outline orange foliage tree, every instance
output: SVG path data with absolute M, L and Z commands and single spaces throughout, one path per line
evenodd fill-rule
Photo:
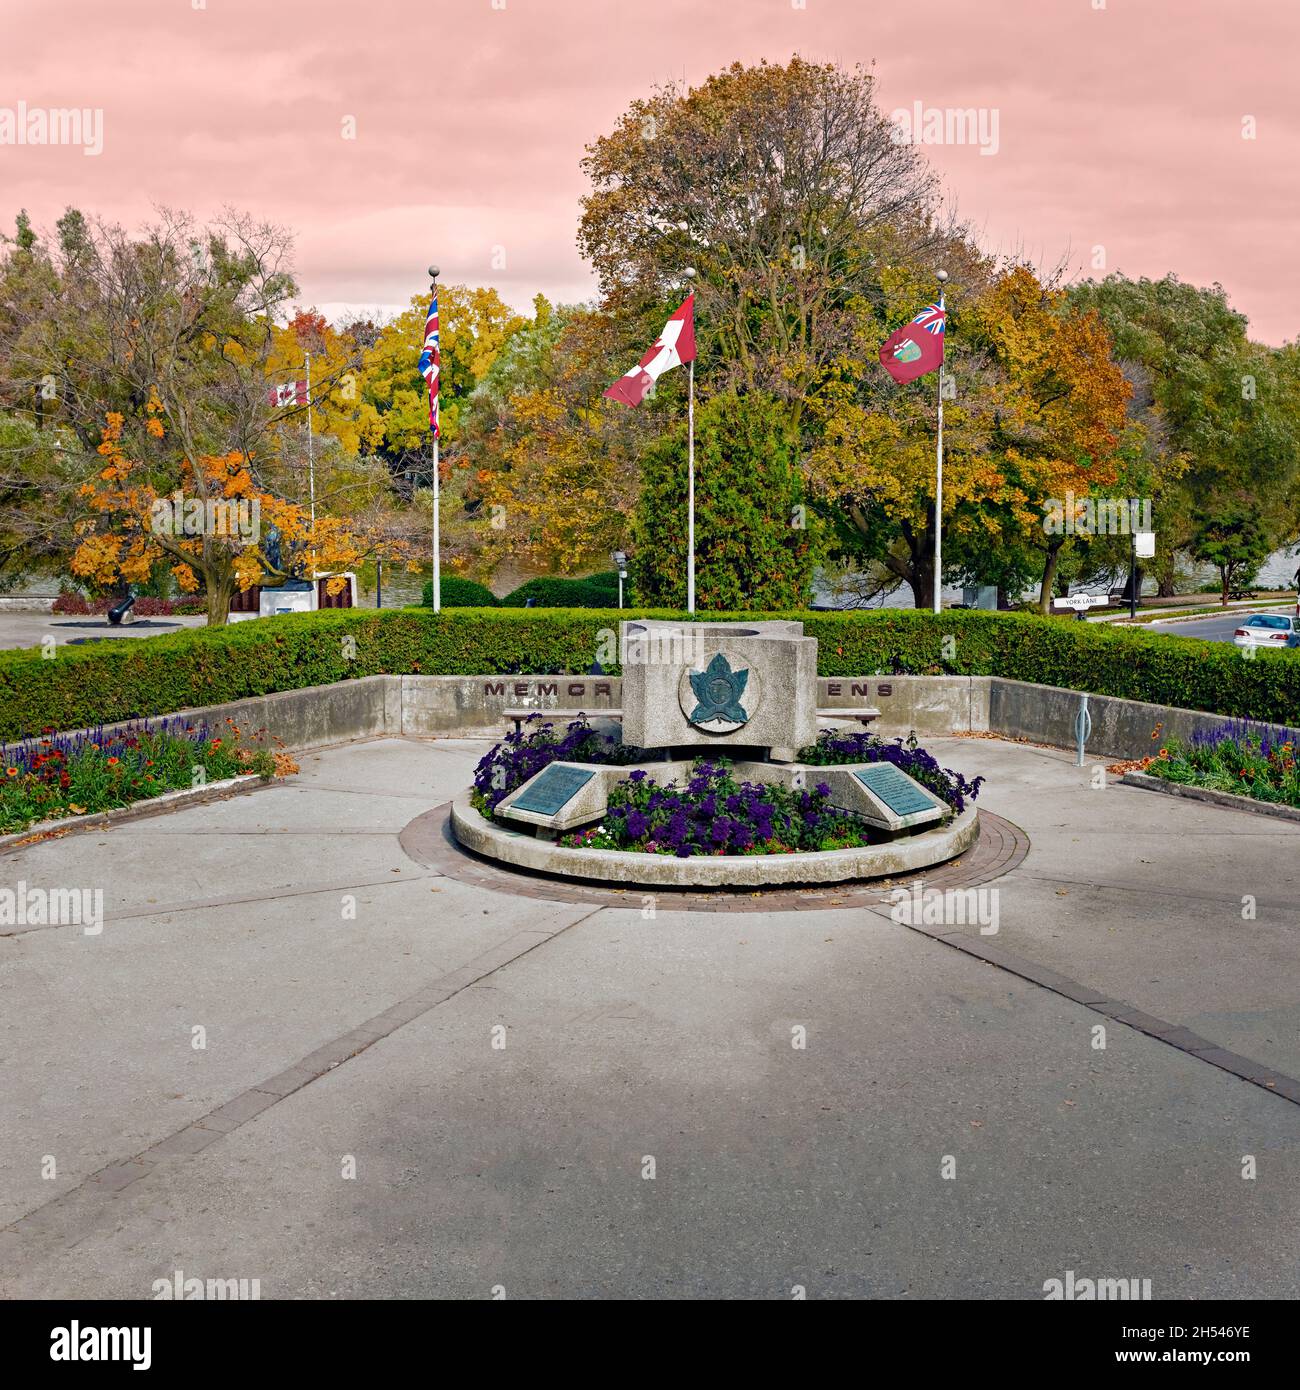
M 145 582 L 158 560 L 168 561 L 179 587 L 187 593 L 205 589 L 209 626 L 225 625 L 234 593 L 258 584 L 277 584 L 294 577 L 291 556 L 300 556 L 308 575 L 352 569 L 375 553 L 402 560 L 402 542 L 363 530 L 355 523 L 335 516 L 318 516 L 313 524 L 307 509 L 261 489 L 254 480 L 251 458 L 237 451 L 178 462 L 172 489 L 159 488 L 157 473 L 128 458 L 122 446 L 124 419 L 120 413 L 109 413 L 98 451 L 104 462 L 97 478 L 80 488 L 89 514 L 78 526 L 78 544 L 71 562 L 73 574 L 102 586 Z M 159 440 L 165 433 L 156 396 L 148 403 L 147 433 Z M 326 583 L 329 592 L 339 592 L 346 581 L 337 573 Z M 272 526 L 278 534 L 278 546 L 268 545 Z

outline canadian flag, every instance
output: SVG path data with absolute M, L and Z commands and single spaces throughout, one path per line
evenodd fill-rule
M 668 320 L 662 333 L 638 364 L 603 393 L 605 397 L 635 407 L 643 401 L 660 375 L 677 366 L 695 360 L 696 350 L 693 319 L 694 297 L 692 293 Z
M 293 405 L 308 405 L 308 388 L 305 379 L 271 387 L 267 393 L 268 404 L 277 409 Z

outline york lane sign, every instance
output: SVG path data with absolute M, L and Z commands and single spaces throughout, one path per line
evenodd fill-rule
M 1095 595 L 1080 593 L 1061 598 L 1053 598 L 1053 607 L 1081 612 L 1094 607 L 1106 606 L 1110 601 L 1108 595 Z

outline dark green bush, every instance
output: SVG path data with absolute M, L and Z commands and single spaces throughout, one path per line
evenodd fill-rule
M 614 610 L 485 608 L 442 612 L 350 610 L 286 616 L 158 636 L 60 648 L 52 660 L 33 650 L 0 652 L 0 738 L 12 739 L 48 728 L 67 730 L 382 673 L 472 674 L 586 672 L 599 654 L 600 636 L 632 613 Z M 1031 615 L 952 611 L 938 616 L 906 609 L 867 613 L 790 613 L 771 616 L 802 618 L 806 633 L 819 639 L 819 670 L 825 676 L 919 673 L 993 674 L 1026 681 L 1291 725 L 1300 722 L 1300 652 L 1263 652 L 1247 661 L 1230 645 Z M 754 614 L 710 614 L 709 618 L 752 622 Z M 682 617 L 668 610 L 638 610 L 643 616 Z
M 533 598 L 535 607 L 551 609 L 562 608 L 617 608 L 617 575 L 612 589 L 602 582 L 604 576 L 594 576 L 590 579 L 548 578 L 530 579 L 500 600 L 502 607 L 525 607 L 529 598 Z
M 807 502 L 800 460 L 799 432 L 789 403 L 755 391 L 742 397 L 726 393 L 709 399 L 696 412 L 696 607 L 701 610 L 762 610 L 799 606 L 811 601 L 813 576 L 823 548 L 823 527 Z M 684 421 L 658 435 L 641 458 L 642 485 L 631 526 L 632 570 L 639 594 L 648 604 L 677 605 L 687 602 L 688 454 Z
M 440 576 L 440 588 L 442 608 L 495 607 L 499 602 L 489 589 L 481 583 L 454 576 Z M 433 597 L 432 579 L 424 583 L 422 594 L 422 606 L 432 609 Z

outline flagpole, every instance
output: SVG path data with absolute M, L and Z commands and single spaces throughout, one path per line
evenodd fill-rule
M 688 410 L 688 555 L 687 600 L 688 612 L 693 614 L 696 610 L 695 572 L 695 482 L 694 459 L 694 358 L 689 363 Z
M 432 576 L 432 610 L 436 614 L 441 612 L 440 577 L 440 488 L 439 465 L 439 432 L 434 428 L 432 440 L 432 453 L 433 475 L 432 479 L 433 531 Z M 429 269 L 431 280 L 431 294 L 436 295 L 436 283 L 439 267 L 431 265 Z M 439 393 L 441 386 L 440 362 L 437 382 Z M 439 341 L 440 337 L 440 323 L 439 319 Z
M 938 615 L 942 610 L 942 517 L 943 495 L 943 398 L 944 358 L 940 359 L 938 381 L 936 475 L 934 557 L 933 598 L 933 612 Z M 940 285 L 939 302 L 943 306 L 943 287 L 948 277 L 947 271 L 939 270 L 936 275 Z
M 312 413 L 311 393 L 310 352 L 305 352 L 305 371 L 308 423 L 309 431 L 309 492 L 311 525 L 314 534 L 316 516 L 315 511 L 314 467 L 314 431 Z M 311 561 L 313 582 L 315 578 L 315 557 L 313 552 Z

